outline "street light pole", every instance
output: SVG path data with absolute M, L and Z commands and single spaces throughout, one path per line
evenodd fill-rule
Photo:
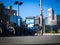
M 18 17 L 19 15 L 19 3 L 18 5 Z
M 19 15 L 19 5 L 22 5 L 24 3 L 22 2 L 15 1 L 15 3 L 13 4 L 18 5 L 18 17 Z
M 22 25 L 21 22 L 21 18 L 19 18 L 20 14 L 19 16 L 20 11 L 19 13 L 20 9 L 20 7 L 19 6 L 23 4 L 23 2 L 14 1 L 16 2 L 13 4 L 18 5 L 18 13 L 17 14 L 18 20 L 18 24 L 19 26 Z M 19 29 L 20 31 L 20 28 Z

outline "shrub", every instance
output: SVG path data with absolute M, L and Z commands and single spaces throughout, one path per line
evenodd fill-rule
M 54 30 L 50 30 L 49 33 L 55 33 L 55 31 Z
M 58 29 L 58 33 L 60 33 L 60 29 Z

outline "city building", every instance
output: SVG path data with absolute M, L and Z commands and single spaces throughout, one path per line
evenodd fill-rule
M 51 30 L 55 30 L 57 33 L 57 31 L 60 27 L 60 15 L 54 14 L 54 11 L 52 7 L 51 6 L 48 10 L 48 15 L 45 19 L 45 27 L 46 25 L 45 29 L 48 30 L 46 29 Z
M 26 25 L 35 24 L 35 17 L 26 17 Z
M 17 11 L 12 9 L 12 6 L 8 6 L 8 10 L 6 7 L 4 10 L 5 14 L 9 15 L 9 16 L 14 14 L 14 12 L 16 16 L 17 15 Z
M 48 25 L 52 26 L 53 25 L 57 25 L 57 15 L 54 15 L 54 11 L 53 8 L 49 8 L 48 11 Z
M 41 17 L 37 16 L 35 18 L 35 24 L 40 25 L 40 18 Z
M 38 16 L 33 16 L 31 17 L 26 17 L 26 23 L 27 25 L 32 24 L 33 24 L 36 25 L 34 24 L 40 25 L 40 17 Z
M 45 20 L 44 18 L 45 22 L 44 21 L 45 25 L 48 25 L 48 17 L 45 17 Z
M 10 17 L 10 22 L 15 23 L 19 26 L 21 26 L 22 20 L 22 18 L 20 16 L 12 15 Z
M 57 15 L 57 24 L 60 30 L 60 15 Z
M 23 19 L 19 16 L 17 16 L 17 11 L 12 9 L 12 6 L 8 6 L 8 8 L 5 8 L 4 4 L 0 2 L 0 19 L 1 21 L 5 21 L 6 22 L 7 21 L 18 24 L 20 27 L 20 23 L 23 22 L 21 20 Z
M 8 6 L 8 8 L 5 8 L 4 4 L 1 2 L 0 3 L 0 19 L 3 21 L 10 21 L 10 16 L 14 14 L 17 15 L 17 11 L 12 9 L 12 6 Z

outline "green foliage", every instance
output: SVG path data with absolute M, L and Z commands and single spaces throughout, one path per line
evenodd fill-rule
M 55 33 L 55 31 L 54 30 L 50 30 L 49 33 Z
M 58 29 L 58 33 L 60 33 L 60 29 Z

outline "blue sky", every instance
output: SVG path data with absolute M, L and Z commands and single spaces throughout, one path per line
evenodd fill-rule
M 14 5 L 14 2 L 16 1 L 20 1 L 18 2 L 22 1 L 23 3 L 20 7 L 20 16 L 24 19 L 26 18 L 24 17 L 31 16 L 39 16 L 40 14 L 40 7 L 39 6 L 40 0 L 4 0 L 0 0 L 0 2 L 5 3 L 3 4 L 7 7 L 6 8 L 10 5 L 12 5 L 13 9 L 16 10 L 17 10 L 17 5 Z M 49 7 L 50 9 L 50 5 L 52 5 L 52 7 L 54 10 L 55 14 L 59 14 L 60 16 L 60 0 L 42 0 L 43 10 L 43 14 L 45 18 L 47 15 L 47 11 Z

